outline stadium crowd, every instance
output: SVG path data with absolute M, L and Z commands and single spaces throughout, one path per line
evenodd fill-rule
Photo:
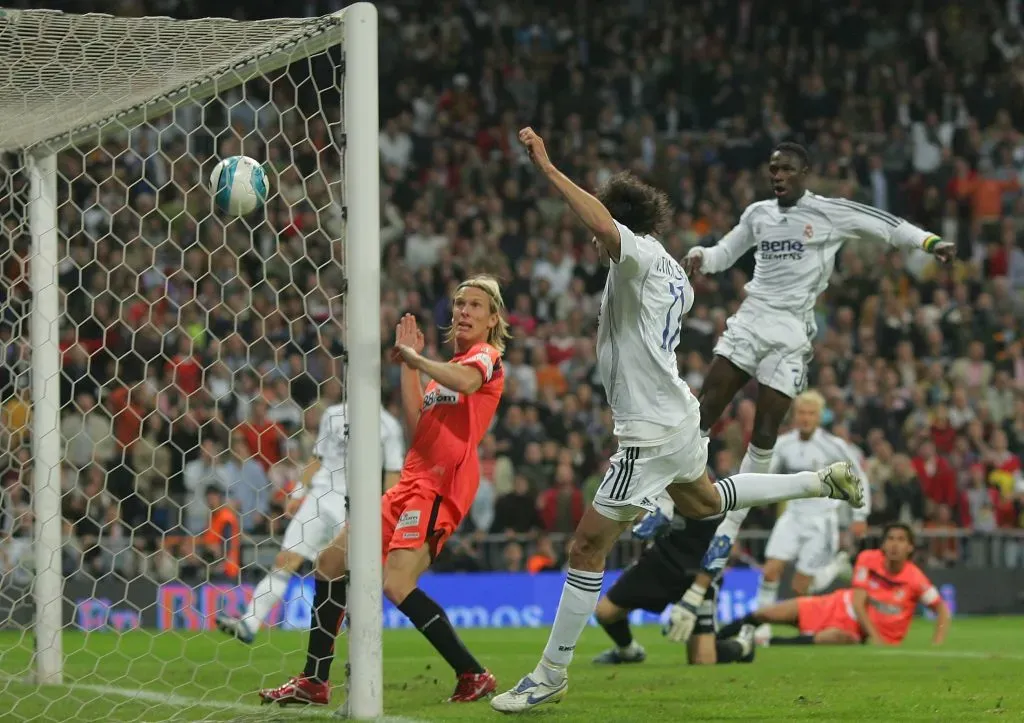
M 680 259 L 693 244 L 714 245 L 752 201 L 770 196 L 763 167 L 775 142 L 797 139 L 811 151 L 815 193 L 850 197 L 904 217 L 957 243 L 960 259 L 950 267 L 867 243 L 848 245 L 820 302 L 812 384 L 828 401 L 824 424 L 862 449 L 873 492 L 871 522 L 904 520 L 925 528 L 987 531 L 1024 528 L 1024 251 L 1020 223 L 1024 210 L 1024 32 L 1013 4 L 928 3 L 907 14 L 901 4 L 877 2 L 760 4 L 747 0 L 584 2 L 563 8 L 529 3 L 446 0 L 427 13 L 418 2 L 381 2 L 381 44 L 382 332 L 387 344 L 402 312 L 414 312 L 426 330 L 428 354 L 444 356 L 439 328 L 450 320 L 449 292 L 467 272 L 489 271 L 501 277 L 514 337 L 505 359 L 508 382 L 497 422 L 480 449 L 484 479 L 459 545 L 440 564 L 453 568 L 541 569 L 559 564 L 558 534 L 571 532 L 604 473 L 614 441 L 595 366 L 596 316 L 605 273 L 580 226 L 534 175 L 514 135 L 523 124 L 534 125 L 565 172 L 592 187 L 628 168 L 668 191 L 677 213 L 663 244 Z M 225 492 L 247 537 L 280 533 L 289 493 L 310 456 L 320 410 L 342 398 L 344 259 L 339 154 L 340 115 L 332 62 L 324 59 L 270 81 L 254 81 L 205 106 L 184 106 L 172 116 L 59 158 L 63 480 L 67 570 L 96 574 L 141 562 L 150 575 L 171 576 L 200 564 L 214 506 Z M 8 552 L 31 534 L 31 488 L 27 178 L 8 156 L 0 199 L 3 230 L 2 529 Z M 750 254 L 721 277 L 694 279 L 698 296 L 679 345 L 680 374 L 699 390 L 715 339 L 737 305 L 754 263 Z M 203 182 L 216 158 L 240 152 L 267 162 L 275 193 L 262 219 L 230 220 L 213 217 Z M 712 467 L 719 476 L 735 472 L 751 431 L 754 403 L 745 396 L 713 430 Z M 189 15 L 192 2 L 78 2 L 70 9 Z M 967 549 L 953 536 L 929 543 L 927 562 L 953 565 Z M 398 371 L 382 349 L 384 402 L 397 412 Z M 530 558 L 518 542 L 483 551 L 485 533 L 535 540 Z M 748 528 L 770 526 L 775 510 L 753 513 Z M 237 3 L 236 18 L 276 9 Z M 1010 545 L 1004 564 L 1024 565 L 1018 546 Z M 336 6 L 312 1 L 300 10 L 326 13 Z

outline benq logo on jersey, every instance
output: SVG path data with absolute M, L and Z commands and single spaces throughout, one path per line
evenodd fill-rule
M 451 405 L 458 404 L 459 398 L 459 393 L 442 386 L 438 386 L 425 394 L 423 400 L 422 410 L 425 411 L 438 404 Z
M 760 252 L 762 260 L 797 260 L 802 258 L 806 248 L 804 242 L 799 240 L 763 240 L 760 244 Z

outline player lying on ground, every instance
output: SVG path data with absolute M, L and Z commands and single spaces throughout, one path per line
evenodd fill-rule
M 418 580 L 465 516 L 476 496 L 480 477 L 477 449 L 496 411 L 505 384 L 501 357 L 508 334 L 500 288 L 494 279 L 480 276 L 462 282 L 453 295 L 452 323 L 448 336 L 456 352 L 450 362 L 433 361 L 420 355 L 425 341 L 412 315 L 404 315 L 397 328 L 392 357 L 402 363 L 401 392 L 406 423 L 415 432 L 397 485 L 385 492 L 382 502 L 382 544 L 384 559 L 383 593 L 412 622 L 454 670 L 459 679 L 450 701 L 465 702 L 480 699 L 495 690 L 496 680 L 464 647 L 443 609 L 417 586 Z M 328 703 L 335 639 L 345 614 L 348 562 L 347 526 L 317 558 L 314 604 L 305 671 L 278 688 L 263 690 L 258 693 L 265 703 Z M 423 390 L 421 372 L 432 379 Z
M 700 568 L 702 557 L 721 519 L 694 520 L 673 514 L 672 502 L 663 498 L 660 506 L 672 516 L 671 521 L 651 533 L 652 538 L 638 559 L 624 571 L 604 597 L 599 600 L 595 612 L 596 618 L 616 645 L 595 658 L 594 662 L 600 664 L 640 663 L 646 659 L 646 651 L 632 636 L 628 616 L 634 610 L 640 609 L 659 614 L 678 599 L 689 587 Z M 688 642 L 688 662 L 696 665 L 753 661 L 754 656 L 753 625 L 746 626 L 733 638 L 716 640 L 716 606 L 717 584 L 712 584 L 699 606 L 699 620 L 693 635 Z M 641 523 L 634 528 L 634 536 L 645 537 L 645 523 Z
M 861 643 L 897 645 L 905 638 L 919 603 L 930 607 L 937 615 L 932 644 L 944 642 L 951 620 L 950 612 L 937 590 L 924 573 L 910 560 L 914 549 L 914 535 L 910 527 L 902 523 L 892 523 L 885 528 L 881 549 L 864 551 L 857 558 L 853 579 L 853 587 L 836 591 L 827 595 L 795 598 L 756 611 L 742 620 L 723 628 L 722 635 L 727 635 L 746 624 L 775 623 L 796 626 L 800 632 L 800 636 L 789 638 L 772 637 L 771 644 L 844 644 Z
M 769 170 L 775 198 L 752 203 L 742 214 L 739 223 L 712 248 L 692 248 L 682 263 L 687 273 L 715 274 L 732 267 L 751 247 L 755 249 L 754 276 L 745 288 L 746 297 L 714 348 L 714 357 L 700 391 L 701 428 L 706 435 L 741 388 L 753 377 L 758 383 L 755 418 L 750 442 L 740 466 L 739 472 L 768 472 L 779 429 L 788 412 L 792 399 L 804 389 L 813 341 L 817 329 L 813 312 L 818 296 L 827 288 L 838 252 L 846 241 L 873 239 L 901 248 L 927 250 L 944 263 L 952 260 L 956 246 L 892 214 L 856 202 L 819 196 L 805 189 L 810 166 L 807 151 L 795 143 L 781 143 L 770 156 Z M 740 508 L 729 513 L 719 532 L 733 541 L 748 511 Z
M 289 500 L 290 504 L 298 502 L 298 508 L 285 530 L 280 551 L 277 555 L 272 570 L 256 586 L 246 612 L 241 619 L 220 614 L 215 619 L 219 629 L 245 643 L 252 643 L 256 634 L 266 622 L 276 605 L 283 600 L 290 579 L 307 562 L 314 563 L 318 555 L 339 534 L 346 519 L 347 480 L 345 471 L 348 442 L 346 404 L 338 404 L 327 407 L 322 416 L 314 449 L 315 459 L 304 474 L 312 474 L 308 488 L 299 500 Z M 382 408 L 380 426 L 384 480 L 384 488 L 388 489 L 397 483 L 405 452 L 402 429 L 397 419 Z
M 794 562 L 795 568 L 791 584 L 796 597 L 818 592 L 827 588 L 841 572 L 844 562 L 849 573 L 849 556 L 839 550 L 840 512 L 841 503 L 831 500 L 805 499 L 790 501 L 774 525 L 767 543 L 761 581 L 758 588 L 758 608 L 764 608 L 774 604 L 777 598 L 780 580 L 787 565 Z M 867 514 L 870 508 L 870 484 L 859 463 L 859 455 L 847 442 L 819 427 L 826 400 L 816 391 L 810 390 L 800 394 L 794 401 L 793 420 L 795 428 L 780 437 L 772 455 L 771 471 L 788 473 L 817 469 L 826 464 L 839 461 L 849 462 L 864 482 L 865 506 L 853 511 L 851 529 L 854 539 L 861 539 L 866 531 Z M 757 629 L 758 641 L 771 637 L 770 625 Z
M 599 598 L 607 553 L 640 512 L 655 510 L 654 500 L 667 491 L 679 513 L 694 519 L 708 518 L 732 509 L 809 496 L 835 497 L 859 506 L 864 502 L 860 482 L 848 464 L 838 464 L 824 470 L 793 475 L 741 474 L 712 483 L 707 474 L 707 439 L 700 433 L 697 401 L 679 375 L 675 354 L 684 315 L 693 305 L 693 290 L 681 267 L 652 235 L 665 227 L 671 211 L 665 195 L 628 174 L 615 175 L 594 198 L 555 168 L 548 158 L 542 141 L 531 128 L 519 132 L 532 160 L 594 236 L 603 261 L 611 263 L 600 308 L 597 345 L 598 368 L 611 410 L 619 446 L 592 503 L 577 526 L 570 547 L 567 577 L 548 642 L 538 665 L 513 688 L 491 700 L 495 710 L 514 713 L 563 698 L 567 689 L 567 668 L 578 640 Z

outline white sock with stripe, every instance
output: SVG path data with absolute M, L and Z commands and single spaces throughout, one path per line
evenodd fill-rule
M 261 579 L 253 591 L 252 598 L 245 613 L 241 619 L 242 623 L 251 634 L 255 635 L 266 622 L 275 606 L 283 600 L 290 578 L 290 574 L 274 568 L 268 575 Z
M 825 491 L 817 472 L 801 472 L 787 475 L 779 474 L 742 473 L 717 481 L 714 485 L 718 490 L 720 497 L 719 513 L 794 499 L 802 498 L 821 497 Z
M 576 645 L 580 637 L 596 607 L 600 595 L 604 573 L 578 570 L 569 567 L 555 618 L 543 656 L 530 677 L 539 682 L 543 681 L 551 685 L 558 685 L 566 674 L 566 669 L 571 662 Z
M 751 473 L 767 473 L 770 469 L 773 451 L 772 449 L 763 449 L 749 444 L 739 468 L 740 474 Z M 750 510 L 750 507 L 731 510 L 716 531 L 716 536 L 723 535 L 735 540 L 742 525 Z
M 747 449 L 741 462 L 739 469 L 739 473 L 767 473 L 770 471 L 773 452 L 772 448 L 764 449 L 749 444 Z

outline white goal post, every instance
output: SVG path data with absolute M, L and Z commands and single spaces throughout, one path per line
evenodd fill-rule
M 380 440 L 381 375 L 377 11 L 371 3 L 359 2 L 327 17 L 257 21 L 214 19 L 183 21 L 159 17 L 122 18 L 99 14 L 73 15 L 50 11 L 0 11 L 0 155 L 14 153 L 29 181 L 25 217 L 7 225 L 27 227 L 32 243 L 27 259 L 30 272 L 31 418 L 33 617 L 35 684 L 67 688 L 72 705 L 82 703 L 73 690 L 101 690 L 86 676 L 65 676 L 66 651 L 62 643 L 67 604 L 61 553 L 67 542 L 62 515 L 64 448 L 61 412 L 64 297 L 57 281 L 68 241 L 63 235 L 58 181 L 74 183 L 58 160 L 69 151 L 84 159 L 110 135 L 134 133 L 190 105 L 203 120 L 211 102 L 255 79 L 272 78 L 292 65 L 341 46 L 341 62 L 331 72 L 343 74 L 341 125 L 334 148 L 319 148 L 319 153 L 338 151 L 345 182 L 329 190 L 342 209 L 340 225 L 344 238 L 329 239 L 344 272 L 344 346 L 347 356 L 344 391 L 349 417 L 349 449 L 358 451 L 348 461 L 350 540 L 349 625 L 348 642 L 351 671 L 347 709 L 352 718 L 376 718 L 383 712 L 380 486 L 381 473 Z M 245 705 L 252 690 L 228 690 L 222 711 Z M 201 187 L 180 188 L 186 213 Z M 0 691 L 13 684 L 12 671 L 0 668 Z M 144 688 L 146 681 L 128 680 L 129 685 Z M 57 710 L 33 718 L 61 717 Z M 256 230 L 249 241 L 256 248 Z

